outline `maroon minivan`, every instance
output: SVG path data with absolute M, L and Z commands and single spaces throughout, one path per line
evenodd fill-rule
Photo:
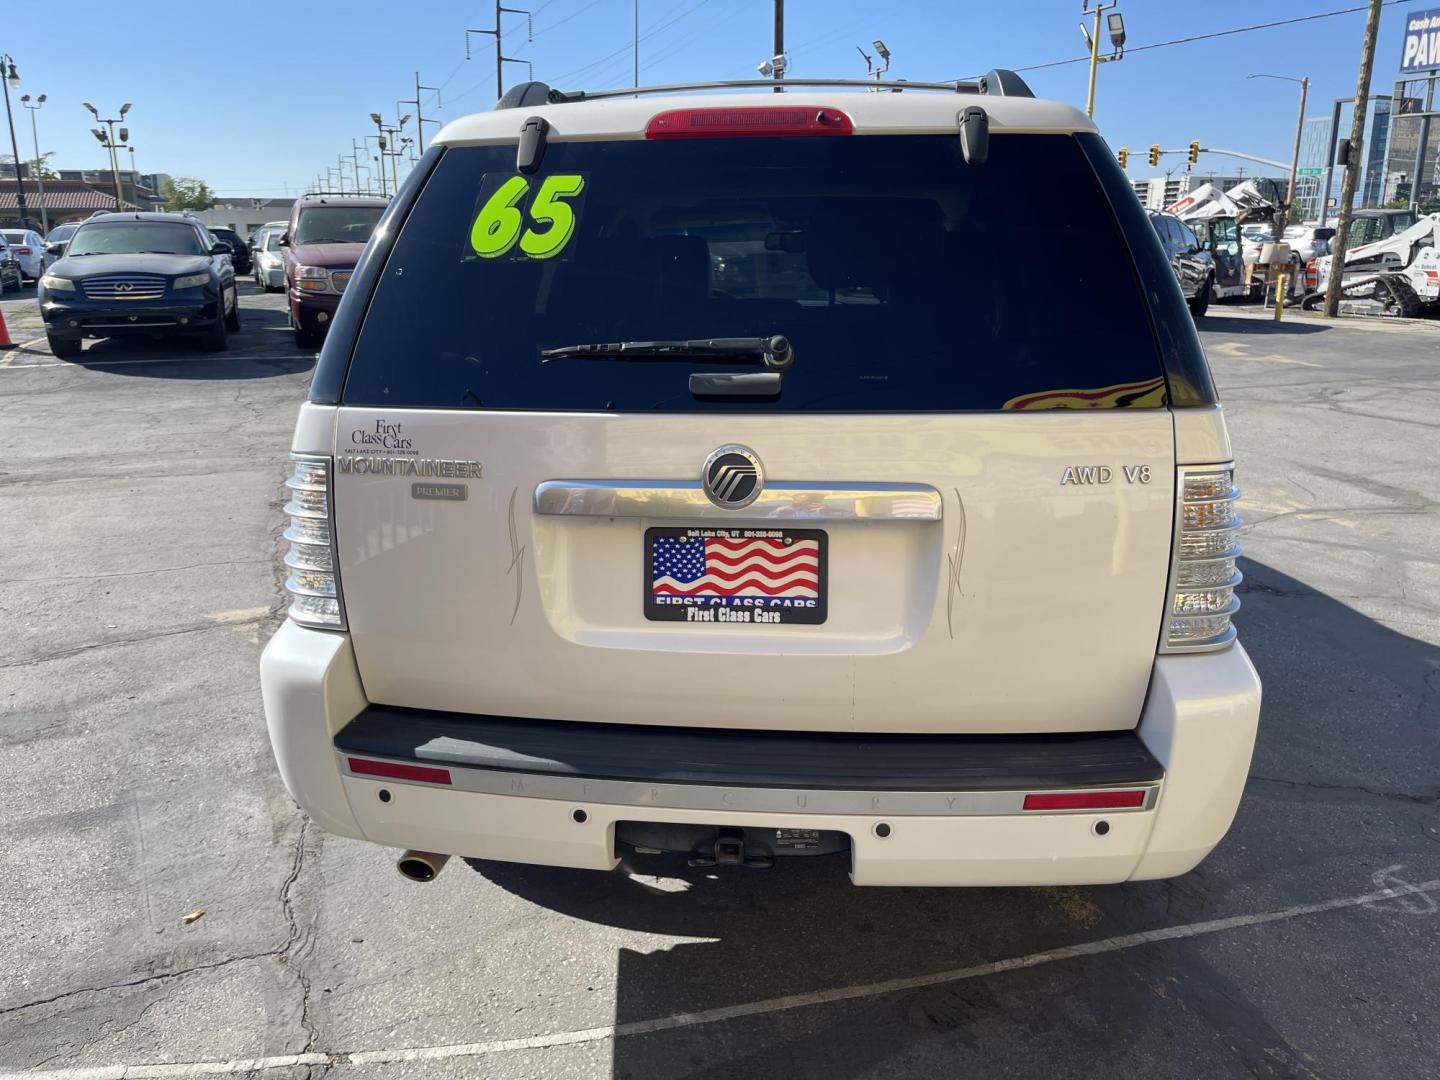
M 301 347 L 317 346 L 323 338 L 356 263 L 390 200 L 379 196 L 311 194 L 295 201 L 288 228 L 280 243 L 286 250 L 286 277 L 291 326 Z

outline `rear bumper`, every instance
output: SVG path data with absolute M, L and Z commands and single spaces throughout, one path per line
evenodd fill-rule
M 735 775 L 723 754 L 671 748 L 620 777 L 604 763 L 627 755 L 566 753 L 587 775 L 558 769 L 531 745 L 500 747 L 488 736 L 467 740 L 433 726 L 435 715 L 367 707 L 348 638 L 342 634 L 308 630 L 286 622 L 265 649 L 261 671 L 267 721 L 280 773 L 295 800 L 326 830 L 387 845 L 492 859 L 605 870 L 616 866 L 615 824 L 627 821 L 839 831 L 851 837 L 852 880 L 865 885 L 1040 885 L 1109 883 L 1182 874 L 1202 860 L 1228 830 L 1245 784 L 1258 718 L 1261 685 L 1239 645 L 1219 654 L 1160 657 L 1139 731 L 1088 743 L 1083 737 L 1063 755 L 987 751 L 948 763 L 927 752 L 928 774 L 896 772 L 902 782 L 888 784 L 845 761 L 828 785 L 777 744 L 763 777 Z M 1052 813 L 1021 810 L 1027 788 L 1096 790 L 1116 786 L 1147 791 L 1138 809 Z M 445 767 L 449 786 L 357 774 L 351 757 Z

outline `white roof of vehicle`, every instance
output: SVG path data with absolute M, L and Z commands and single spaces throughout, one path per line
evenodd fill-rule
M 958 115 L 964 108 L 979 105 L 988 115 L 992 134 L 1011 132 L 1096 132 L 1094 123 L 1076 108 L 1059 102 L 1023 97 L 919 91 L 900 93 L 872 93 L 861 91 L 789 91 L 779 96 L 767 93 L 696 94 L 690 93 L 608 98 L 575 102 L 521 107 L 474 114 L 450 122 L 435 136 L 434 143 L 453 145 L 513 142 L 526 119 L 539 115 L 550 123 L 549 140 L 643 139 L 647 124 L 656 114 L 680 108 L 811 107 L 843 110 L 852 120 L 855 134 L 952 133 L 958 131 Z

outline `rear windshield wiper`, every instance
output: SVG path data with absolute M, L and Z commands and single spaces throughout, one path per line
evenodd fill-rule
M 759 361 L 765 368 L 783 371 L 794 363 L 794 351 L 788 339 L 781 334 L 761 337 L 743 337 L 580 344 L 541 350 L 541 363 L 567 359 L 595 359 L 629 361 L 685 361 L 700 358 L 711 360 L 729 359 L 735 362 Z

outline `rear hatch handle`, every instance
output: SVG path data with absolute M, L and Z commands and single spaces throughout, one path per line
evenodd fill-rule
M 942 521 L 943 501 L 938 489 L 925 484 L 769 482 L 751 504 L 740 510 L 719 507 L 710 501 L 700 481 L 633 480 L 550 480 L 537 485 L 533 506 L 536 515 L 717 521 L 735 524 L 747 521 L 828 521 L 932 523 Z

